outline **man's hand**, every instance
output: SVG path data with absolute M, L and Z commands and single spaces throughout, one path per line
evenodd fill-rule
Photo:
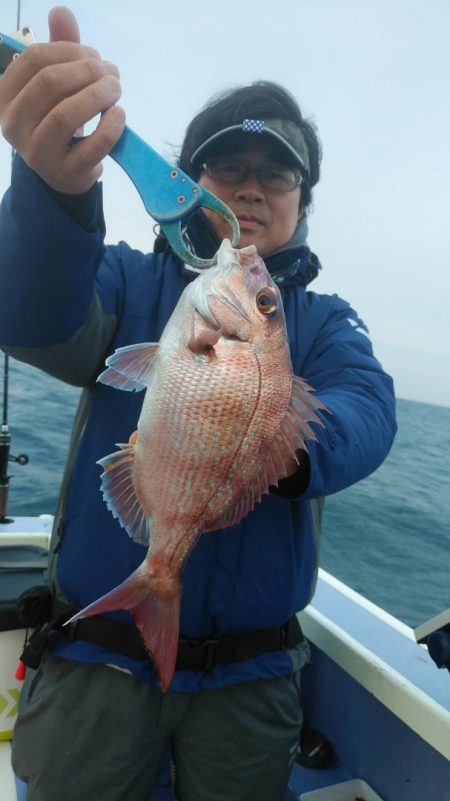
M 50 44 L 30 45 L 8 68 L 0 82 L 0 122 L 3 134 L 32 169 L 52 188 L 65 194 L 78 194 L 87 191 L 101 175 L 103 159 L 119 139 L 125 124 L 125 113 L 116 104 L 121 94 L 118 69 L 115 65 L 103 60 L 94 49 L 81 45 L 77 20 L 67 8 L 56 7 L 49 14 Z M 100 113 L 102 117 L 95 131 L 76 145 L 69 145 L 73 135 L 87 122 Z

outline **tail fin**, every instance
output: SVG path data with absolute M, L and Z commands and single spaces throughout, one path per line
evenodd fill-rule
M 181 597 L 181 581 L 174 579 L 173 592 L 162 596 L 155 593 L 147 572 L 142 565 L 121 584 L 108 593 L 86 607 L 70 619 L 66 624 L 85 618 L 111 611 L 125 609 L 131 612 L 156 669 L 163 693 L 167 691 L 174 673 L 177 654 Z

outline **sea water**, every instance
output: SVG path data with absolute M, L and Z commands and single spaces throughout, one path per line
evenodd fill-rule
M 321 566 L 409 625 L 415 626 L 450 606 L 450 408 L 398 399 L 398 435 L 389 456 L 381 467 L 368 478 L 326 500 L 322 533 Z M 31 459 L 25 467 L 10 463 L 9 515 L 53 513 L 68 444 L 71 423 L 80 392 L 30 367 L 10 360 L 9 426 L 12 439 L 11 454 L 26 453 Z

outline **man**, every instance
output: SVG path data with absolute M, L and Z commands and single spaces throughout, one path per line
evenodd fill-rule
M 176 771 L 176 796 L 181 801 L 278 801 L 283 797 L 300 732 L 299 671 L 308 658 L 308 647 L 295 624 L 295 613 L 311 601 L 318 567 L 319 499 L 370 474 L 386 456 L 395 432 L 393 384 L 374 357 L 361 322 L 346 301 L 305 291 L 320 266 L 306 244 L 306 212 L 319 175 L 320 147 L 315 131 L 302 117 L 294 98 L 275 84 L 259 83 L 227 94 L 208 105 L 188 126 L 179 165 L 230 205 L 240 221 L 241 245 L 255 244 L 282 291 L 294 372 L 305 377 L 332 413 L 301 464 L 238 526 L 200 538 L 184 569 L 179 661 L 169 692 L 163 696 L 128 613 L 118 613 L 70 633 L 53 632 L 38 669 L 25 683 L 14 743 L 14 768 L 28 786 L 28 801 L 149 800 L 164 752 L 170 742 Z M 103 158 L 121 135 L 125 115 L 116 105 L 120 92 L 117 69 L 78 42 L 77 24 L 67 10 L 57 9 L 49 17 L 53 44 L 30 49 L 8 69 L 0 85 L 0 117 L 5 135 L 18 151 L 11 186 L 1 209 L 0 340 L 8 352 L 84 389 L 76 420 L 56 518 L 51 551 L 51 587 L 56 601 L 79 609 L 120 583 L 143 560 L 142 548 L 129 540 L 101 500 L 97 462 L 135 429 L 143 393 L 122 393 L 95 382 L 107 355 L 117 347 L 141 341 L 157 341 L 185 285 L 195 277 L 159 236 L 153 255 L 143 255 L 123 244 L 105 249 L 101 197 L 97 183 Z M 200 256 L 211 256 L 228 230 L 210 213 L 189 223 L 187 234 Z M 103 114 L 97 131 L 74 147 L 68 146 L 74 131 L 99 112 Z

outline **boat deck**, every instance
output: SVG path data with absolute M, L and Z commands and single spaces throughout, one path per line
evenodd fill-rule
M 295 764 L 283 801 L 354 801 L 359 797 L 367 801 L 450 801 L 450 691 L 448 670 L 437 670 L 425 647 L 417 644 L 411 629 L 321 569 L 313 604 L 299 615 L 303 629 L 312 646 L 312 661 L 303 670 L 302 691 L 305 727 L 322 733 L 332 745 L 334 760 L 315 769 Z M 12 677 L 23 640 L 23 632 L 3 632 L 0 653 L 0 725 L 0 738 L 7 738 L 13 724 L 18 688 Z M 14 545 L 31 541 L 37 545 L 47 545 L 52 519 L 45 515 L 42 519 L 24 518 L 9 526 L 0 525 L 1 542 Z M 21 782 L 16 788 L 10 765 L 10 742 L 5 739 L 0 744 L 0 767 L 1 801 L 25 801 L 25 790 Z M 161 785 L 148 801 L 174 801 L 169 768 L 161 775 Z M 368 783 L 363 792 L 356 789 L 359 785 L 343 785 L 340 790 L 331 788 L 357 778 Z

